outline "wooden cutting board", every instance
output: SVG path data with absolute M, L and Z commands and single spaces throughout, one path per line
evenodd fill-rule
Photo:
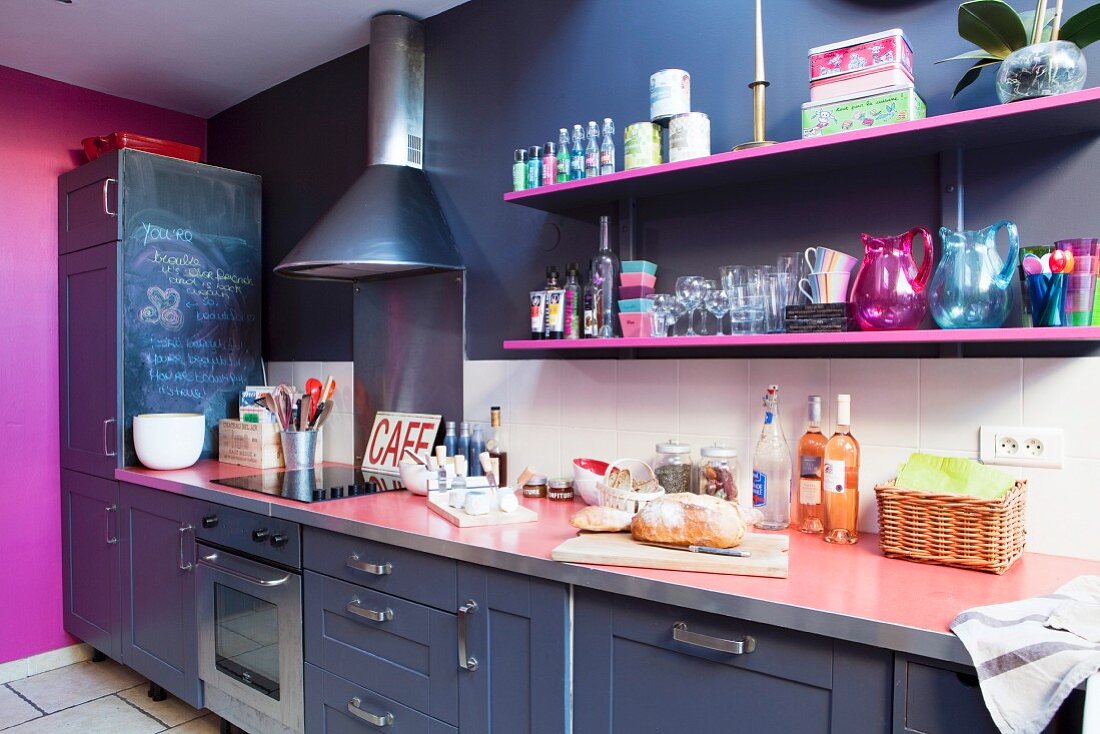
M 430 492 L 427 499 L 428 506 L 434 511 L 458 527 L 482 527 L 494 525 L 513 524 L 533 522 L 538 521 L 538 513 L 526 507 L 521 504 L 515 511 L 508 513 L 494 510 L 485 515 L 469 515 L 464 511 L 453 508 L 446 504 L 447 492 Z
M 786 578 L 788 574 L 788 555 L 789 539 L 786 534 L 748 533 L 738 549 L 752 551 L 750 558 L 738 558 L 676 550 L 644 545 L 633 541 L 629 533 L 585 533 L 565 541 L 551 552 L 553 560 L 596 565 L 607 565 L 739 575 L 745 575 Z

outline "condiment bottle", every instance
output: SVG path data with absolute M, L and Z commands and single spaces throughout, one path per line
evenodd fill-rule
M 527 188 L 530 189 L 539 187 L 542 181 L 541 162 L 541 146 L 533 146 L 528 149 L 527 172 Z
M 555 142 L 548 141 L 543 145 L 541 170 L 542 172 L 542 185 L 547 186 L 555 183 L 556 172 L 557 168 L 556 147 Z
M 493 463 L 493 470 L 499 485 L 503 487 L 508 485 L 507 472 L 507 455 L 502 434 L 501 408 L 497 406 L 491 406 L 490 432 L 486 442 L 485 447 L 488 452 Z
M 567 267 L 566 278 L 564 286 L 565 294 L 564 339 L 579 339 L 581 335 L 581 323 L 583 306 L 579 280 L 578 263 L 569 263 Z
M 513 191 L 521 191 L 527 188 L 527 151 L 523 149 L 516 149 L 514 152 L 514 160 L 512 172 L 513 174 Z
M 584 137 L 584 131 L 580 124 L 574 124 L 572 132 L 572 142 L 570 158 L 570 180 L 578 180 L 585 178 L 585 160 Z
M 681 443 L 671 440 L 655 445 L 656 457 L 653 464 L 655 475 L 660 486 L 668 493 L 679 493 L 691 491 L 692 461 L 690 456 L 691 446 L 685 443 Z
M 523 496 L 526 498 L 545 498 L 547 494 L 548 481 L 546 476 L 542 475 L 532 475 L 527 480 L 522 489 Z
M 604 118 L 601 133 L 602 138 L 599 150 L 599 172 L 601 176 L 615 172 L 616 162 L 616 158 L 615 147 L 613 138 L 614 130 L 613 122 L 611 118 Z
M 596 267 L 596 260 L 591 260 L 589 270 L 589 278 L 584 290 L 583 301 L 582 332 L 583 338 L 593 338 L 599 336 L 601 315 L 600 296 L 600 287 Z
M 570 143 L 568 130 L 562 127 L 559 132 L 556 161 L 556 182 L 561 183 L 570 180 Z
M 557 501 L 571 501 L 574 497 L 574 490 L 571 480 L 564 478 L 556 478 L 548 481 L 547 486 L 546 495 L 549 499 Z
M 697 469 L 696 483 L 693 490 L 698 494 L 705 494 L 715 496 L 736 503 L 739 497 L 738 482 L 739 469 L 736 449 L 718 444 L 700 449 L 700 459 Z
M 599 165 L 599 130 L 596 121 L 589 121 L 586 135 L 587 141 L 584 154 L 585 178 L 598 176 L 600 172 Z

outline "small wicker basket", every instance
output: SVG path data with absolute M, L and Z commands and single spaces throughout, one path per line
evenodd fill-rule
M 630 513 L 635 514 L 651 501 L 665 494 L 665 490 L 659 486 L 657 490 L 650 492 L 640 492 L 612 487 L 603 482 L 598 482 L 599 505 L 625 511 Z
M 987 499 L 898 488 L 891 483 L 876 486 L 880 546 L 887 557 L 1003 574 L 1023 552 L 1026 540 L 1025 511 L 1027 488 L 1026 480 L 1019 482 L 1001 499 Z

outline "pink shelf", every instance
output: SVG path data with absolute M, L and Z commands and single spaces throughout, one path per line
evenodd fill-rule
M 629 198 L 649 197 L 787 175 L 805 175 L 814 171 L 851 165 L 856 161 L 866 162 L 937 153 L 958 148 L 994 146 L 1019 141 L 1100 130 L 1100 87 L 1068 94 L 958 112 L 875 128 L 869 128 L 825 137 L 781 142 L 772 146 L 713 155 L 709 157 L 620 172 L 599 177 L 504 194 L 505 201 L 559 214 L 581 206 L 587 206 Z
M 770 334 L 652 338 L 616 338 L 569 340 L 506 340 L 503 345 L 506 350 L 568 350 L 660 348 L 735 347 L 884 344 L 931 344 L 1100 341 L 1100 327 L 1063 327 L 1059 328 L 1020 328 L 945 330 L 934 329 L 907 331 L 855 332 L 801 334 Z

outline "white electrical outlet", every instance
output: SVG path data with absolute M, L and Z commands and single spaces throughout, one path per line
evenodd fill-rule
M 1063 431 L 1059 428 L 1052 428 L 1017 426 L 981 426 L 979 440 L 979 458 L 982 463 L 1039 468 L 1063 468 L 1064 440 Z

